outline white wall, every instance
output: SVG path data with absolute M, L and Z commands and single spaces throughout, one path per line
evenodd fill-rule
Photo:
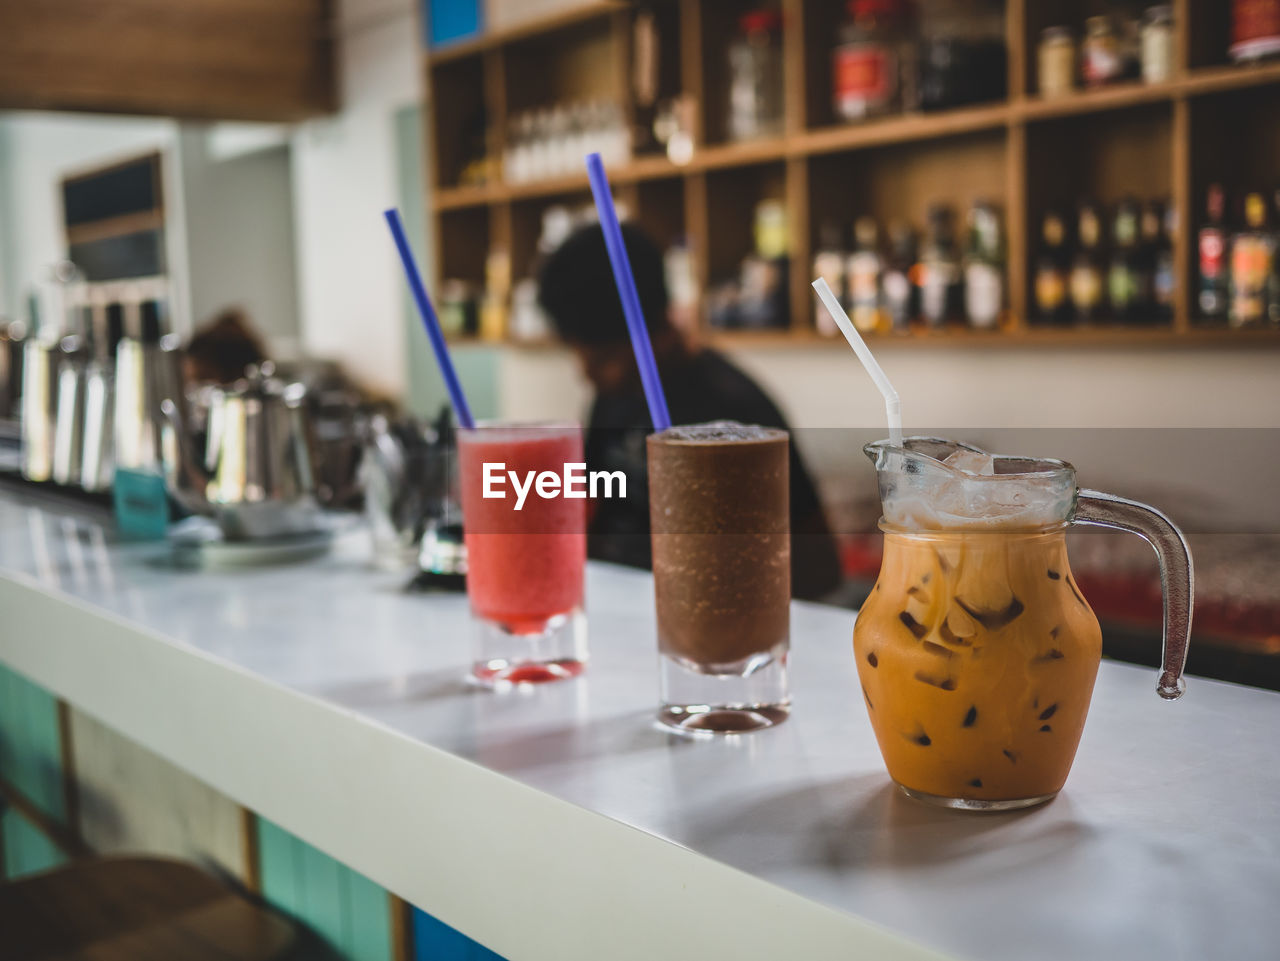
M 310 353 L 339 360 L 362 383 L 401 396 L 406 387 L 405 341 L 402 308 L 404 281 L 381 212 L 397 202 L 394 110 L 421 98 L 418 30 L 411 0 L 348 0 L 340 13 L 341 114 L 301 125 L 293 139 L 293 179 L 303 344 Z
M 190 267 L 190 312 L 195 325 L 203 324 L 223 308 L 243 307 L 256 328 L 266 337 L 276 355 L 294 355 L 300 337 L 289 148 L 287 142 L 268 141 L 236 153 L 213 154 L 217 124 L 183 124 L 179 137 L 187 225 L 187 256 Z

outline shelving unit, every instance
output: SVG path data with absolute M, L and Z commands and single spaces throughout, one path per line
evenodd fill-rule
M 679 167 L 662 155 L 643 155 L 608 170 L 615 190 L 642 223 L 665 243 L 683 235 L 690 245 L 700 290 L 721 279 L 749 243 L 751 210 L 766 195 L 786 200 L 791 234 L 790 329 L 761 332 L 704 330 L 709 340 L 724 345 L 806 345 L 824 340 L 814 332 L 809 273 L 822 220 L 833 215 L 846 225 L 859 215 L 907 216 L 919 227 L 929 203 L 943 200 L 962 213 L 976 199 L 994 200 L 1005 211 L 1007 316 L 997 333 L 958 328 L 876 338 L 884 344 L 1000 347 L 1004 345 L 1280 345 L 1280 331 L 1241 332 L 1197 327 L 1194 306 L 1194 239 L 1208 182 L 1270 187 L 1280 143 L 1274 122 L 1280 103 L 1280 64 L 1243 67 L 1226 65 L 1226 7 L 1215 0 L 1175 0 L 1175 76 L 1161 84 L 1126 83 L 1047 100 L 1035 93 L 1035 50 L 1041 28 L 1052 23 L 1080 24 L 1099 2 L 1005 0 L 1010 95 L 1004 101 L 933 113 L 913 113 L 849 125 L 833 123 L 829 106 L 831 46 L 843 5 L 835 0 L 783 0 L 784 136 L 745 143 L 726 142 L 717 105 L 725 99 L 725 44 L 738 13 L 755 5 L 735 0 L 653 0 L 664 42 L 678 49 L 678 88 L 699 102 L 693 159 Z M 431 198 L 439 278 L 459 277 L 480 285 L 490 251 L 507 253 L 515 280 L 532 270 L 541 211 L 550 203 L 589 203 L 586 173 L 518 185 L 503 183 L 496 172 L 482 185 L 458 186 L 461 144 L 482 125 L 492 153 L 500 157 L 509 114 L 562 97 L 615 96 L 627 114 L 634 3 L 594 2 L 567 12 L 423 54 L 434 106 L 426 124 L 435 177 Z M 1038 222 L 1050 205 L 1065 210 L 1086 195 L 1109 208 L 1128 192 L 1142 199 L 1169 198 L 1179 213 L 1174 249 L 1178 269 L 1174 318 L 1164 326 L 1043 329 L 1027 324 Z

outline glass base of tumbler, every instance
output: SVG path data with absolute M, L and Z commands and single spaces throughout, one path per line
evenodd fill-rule
M 934 806 L 960 810 L 987 812 L 1009 811 L 1033 807 L 1051 801 L 1059 792 L 1018 799 L 991 800 L 947 797 L 915 790 L 898 783 L 898 787 L 906 796 Z
M 789 716 L 790 700 L 786 663 L 787 647 L 785 643 L 774 650 L 751 658 L 727 672 L 709 672 L 666 655 L 660 655 L 660 677 L 662 705 L 658 713 L 659 724 L 683 734 L 702 736 L 746 733 L 778 725 Z
M 585 612 L 579 607 L 548 619 L 539 630 L 515 632 L 507 626 L 472 613 L 472 677 L 479 685 L 494 688 L 544 683 L 574 678 L 585 670 L 587 653 Z

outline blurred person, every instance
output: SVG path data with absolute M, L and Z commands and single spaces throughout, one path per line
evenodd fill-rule
M 579 229 L 549 256 L 539 275 L 539 302 L 561 338 L 575 353 L 584 373 L 596 391 L 586 431 L 585 456 L 588 470 L 624 471 L 627 479 L 627 498 L 601 499 L 593 505 L 587 534 L 590 557 L 640 567 L 651 567 L 645 435 L 651 430 L 651 421 L 600 226 L 592 225 Z M 765 392 L 749 377 L 718 352 L 696 344 L 673 324 L 661 251 L 638 227 L 628 224 L 621 228 L 673 424 L 694 424 L 722 419 L 789 430 L 783 415 Z M 816 600 L 832 592 L 842 581 L 838 552 L 814 484 L 793 442 L 790 446 L 790 504 L 792 543 L 792 594 L 797 597 Z

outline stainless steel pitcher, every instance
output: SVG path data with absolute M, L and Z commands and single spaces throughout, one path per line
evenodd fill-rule
M 165 460 L 162 453 L 164 416 L 160 406 L 163 401 L 181 399 L 180 355 L 178 338 L 171 334 L 151 343 L 129 338 L 121 339 L 116 349 L 116 363 L 113 425 L 114 457 L 117 466 L 139 471 L 163 473 Z
M 82 338 L 73 335 L 63 338 L 59 346 L 60 354 L 58 365 L 56 410 L 54 422 L 54 438 L 51 476 L 55 483 L 66 486 L 79 485 L 83 444 L 85 407 L 85 386 L 87 367 L 87 353 Z
M 37 337 L 27 338 L 24 348 L 21 411 L 22 433 L 22 474 L 27 480 L 39 482 L 51 481 L 53 465 L 58 353 L 57 344 Z
M 248 370 L 246 378 L 229 387 L 211 389 L 203 458 L 196 456 L 186 414 L 172 399 L 162 404 L 172 442 L 164 444 L 166 477 L 175 498 L 191 511 L 214 517 L 229 541 L 269 538 L 314 532 L 322 521 L 315 495 L 311 427 L 304 402 L 306 391 L 302 384 L 282 382 L 274 377 L 274 365 L 269 361 Z

